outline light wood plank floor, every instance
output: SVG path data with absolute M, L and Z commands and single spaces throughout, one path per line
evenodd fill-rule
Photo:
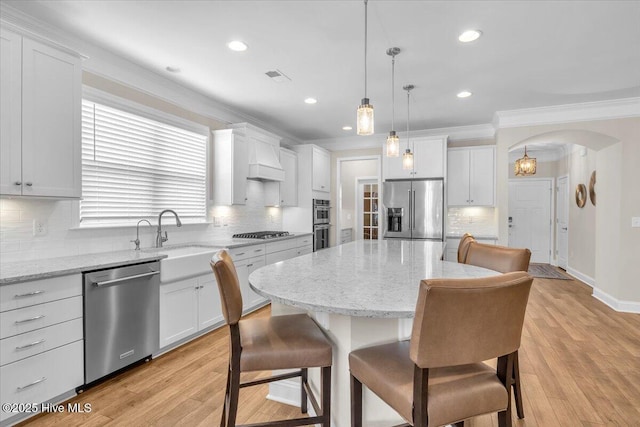
M 513 414 L 515 426 L 640 426 L 640 315 L 617 313 L 591 296 L 591 288 L 577 281 L 535 279 L 527 311 L 520 355 L 520 362 L 526 419 L 518 420 Z M 225 327 L 89 390 L 70 401 L 91 404 L 93 409 L 90 414 L 45 414 L 20 425 L 25 426 L 210 426 L 219 424 L 227 360 L 228 335 Z M 299 409 L 266 400 L 267 385 L 242 390 L 238 423 L 245 423 L 299 416 Z M 497 418 L 494 414 L 471 419 L 466 425 L 470 427 L 497 426 Z M 268 307 L 253 315 L 260 316 L 270 315 Z

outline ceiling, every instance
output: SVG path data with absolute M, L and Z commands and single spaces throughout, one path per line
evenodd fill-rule
M 396 131 L 406 130 L 407 104 L 402 85 L 413 84 L 410 129 L 430 129 L 490 123 L 496 111 L 623 98 L 640 96 L 640 1 L 369 1 L 368 96 L 375 108 L 376 132 L 381 135 L 391 130 L 391 61 L 385 52 L 390 46 L 402 49 L 396 60 Z M 364 6 L 362 1 L 39 1 L 2 0 L 6 4 L 71 35 L 93 43 L 258 120 L 301 141 L 355 136 L 355 112 L 364 94 Z M 484 34 L 477 41 L 465 44 L 458 41 L 457 36 L 466 29 L 479 29 Z M 247 52 L 231 52 L 225 45 L 236 38 L 249 44 Z M 263 73 L 278 69 L 291 79 L 278 84 Z M 462 100 L 455 96 L 463 89 L 474 94 Z M 319 99 L 315 106 L 303 103 L 306 96 Z M 166 72 L 166 66 L 181 68 L 179 73 Z M 349 124 L 354 130 L 341 130 Z

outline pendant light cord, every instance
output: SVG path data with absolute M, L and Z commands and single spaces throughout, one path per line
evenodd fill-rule
M 410 137 L 409 133 L 410 113 L 410 101 L 409 103 L 410 97 L 410 90 L 411 89 L 407 90 L 407 149 L 410 149 L 409 145 Z
M 392 106 L 392 126 L 391 131 L 395 130 L 394 120 L 395 114 L 395 99 L 394 90 L 395 70 L 395 56 L 396 55 L 392 56 Z
M 365 13 L 364 38 L 365 43 L 364 44 L 364 67 L 365 75 L 364 82 L 365 86 L 364 90 L 365 94 L 365 98 L 367 98 L 367 35 L 368 31 L 367 20 L 367 14 L 368 16 L 367 10 L 368 0 L 364 0 L 365 9 Z

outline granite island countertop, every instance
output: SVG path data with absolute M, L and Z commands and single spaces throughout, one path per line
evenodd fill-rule
M 420 281 L 427 278 L 470 278 L 495 276 L 501 273 L 475 266 L 440 260 L 445 244 L 441 242 L 390 240 L 369 241 L 359 240 L 280 262 L 257 269 L 249 277 L 250 286 L 254 291 L 275 302 L 317 312 L 333 313 L 342 315 L 381 318 L 409 318 L 414 316 L 416 300 Z
M 174 248 L 179 248 L 187 246 L 194 246 L 206 248 L 233 248 L 290 239 L 313 234 L 311 233 L 293 233 L 288 236 L 269 239 L 244 239 L 224 238 L 206 242 L 199 242 L 171 245 L 167 245 L 162 248 L 144 248 L 138 251 L 132 250 L 115 251 L 49 258 L 11 262 L 0 262 L 0 285 L 67 275 L 95 270 L 159 260 L 168 256 L 167 252 Z

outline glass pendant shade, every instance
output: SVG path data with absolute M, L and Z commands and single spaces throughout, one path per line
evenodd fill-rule
M 404 170 L 412 170 L 414 166 L 414 158 L 413 153 L 409 150 L 411 149 L 406 149 L 405 153 L 403 155 L 402 161 L 402 165 Z
M 386 141 L 386 157 L 399 157 L 399 138 L 395 131 L 390 131 L 389 135 Z
M 514 170 L 516 176 L 523 176 L 534 175 L 536 172 L 537 162 L 536 158 L 529 158 L 526 151 L 526 145 L 525 147 L 525 152 L 523 157 L 516 160 Z
M 374 132 L 374 113 L 373 106 L 369 104 L 369 98 L 363 98 L 361 104 L 357 110 L 357 135 L 372 135 Z

